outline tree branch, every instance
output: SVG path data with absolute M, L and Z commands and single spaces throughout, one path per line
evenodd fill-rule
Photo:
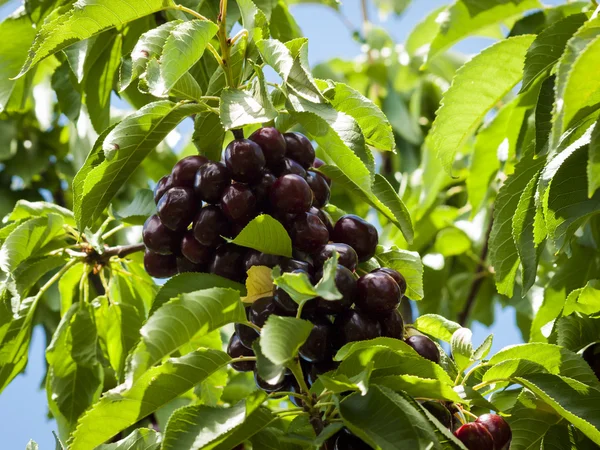
M 135 244 L 125 245 L 110 247 L 106 248 L 102 254 L 97 253 L 94 249 L 87 257 L 88 263 L 96 263 L 105 264 L 110 258 L 115 256 L 119 258 L 124 258 L 129 255 L 133 253 L 139 252 L 145 250 L 145 245 L 142 243 Z

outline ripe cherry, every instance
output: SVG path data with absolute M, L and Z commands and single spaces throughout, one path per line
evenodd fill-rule
M 251 182 L 259 178 L 266 164 L 265 157 L 261 148 L 258 144 L 251 140 L 247 139 L 239 139 L 231 142 L 227 147 L 225 151 L 224 158 L 226 164 L 231 173 L 233 180 L 240 182 Z
M 254 194 L 248 186 L 240 183 L 235 183 L 226 188 L 222 196 L 221 203 L 221 208 L 226 217 L 235 222 L 241 222 L 248 221 L 256 212 L 256 198 Z
M 342 295 L 342 299 L 329 301 L 322 298 L 315 298 L 316 311 L 321 314 L 338 314 L 349 309 L 356 300 L 357 292 L 356 280 L 352 272 L 347 268 L 339 264 L 338 263 L 335 276 L 335 283 L 337 288 Z M 316 278 L 320 280 L 322 277 L 322 270 L 317 273 Z
M 185 233 L 181 242 L 181 253 L 190 261 L 195 264 L 202 265 L 207 265 L 211 261 L 213 253 L 212 248 L 200 244 L 195 238 L 192 230 L 190 230 Z
M 278 212 L 297 214 L 307 212 L 312 205 L 313 195 L 309 185 L 304 179 L 297 175 L 289 174 L 278 178 L 271 187 L 270 192 L 270 200 L 272 205 Z
M 476 422 L 472 422 L 461 426 L 454 434 L 469 450 L 494 450 L 494 442 L 492 436 L 486 428 L 481 424 Z
M 145 246 L 150 250 L 156 253 L 165 254 L 178 253 L 180 242 L 180 235 L 164 226 L 157 215 L 151 215 L 146 221 L 143 227 L 142 235 Z
M 318 158 L 315 158 L 313 165 L 313 168 L 318 169 L 326 164 L 325 163 L 323 160 L 322 160 Z M 332 180 L 327 176 L 322 173 L 321 172 L 321 176 L 323 176 L 327 182 L 330 187 L 332 183 Z
M 200 167 L 195 176 L 194 189 L 198 198 L 210 204 L 219 204 L 223 192 L 231 183 L 231 176 L 228 168 L 223 163 L 210 161 Z
M 249 321 L 258 326 L 263 327 L 265 323 L 269 316 L 273 314 L 281 315 L 281 311 L 278 306 L 273 297 L 262 297 L 253 302 L 249 310 Z
M 272 173 L 268 172 L 264 172 L 258 181 L 250 186 L 257 200 L 257 205 L 259 210 L 264 210 L 268 208 L 269 194 L 271 187 L 277 179 Z
M 163 176 L 156 184 L 153 192 L 154 194 L 154 199 L 156 205 L 164 193 L 172 187 L 171 176 Z
M 316 252 L 326 244 L 329 240 L 329 234 L 326 227 L 317 216 L 309 213 L 302 213 L 297 216 L 290 231 L 292 242 L 295 248 L 308 253 L 312 254 Z
M 340 363 L 330 359 L 323 362 L 317 363 L 312 363 L 308 371 L 307 381 L 310 387 L 316 382 L 319 376 L 323 374 L 334 370 L 338 367 Z
M 310 141 L 303 134 L 296 132 L 290 132 L 283 134 L 286 142 L 286 156 L 296 161 L 306 169 L 311 167 L 315 159 L 315 151 Z
M 206 265 L 202 264 L 196 264 L 194 263 L 184 256 L 177 256 L 177 269 L 178 273 L 197 272 L 205 272 Z
M 228 345 L 227 350 L 227 354 L 232 358 L 246 357 L 250 357 L 254 356 L 254 352 L 250 349 L 246 348 L 241 342 L 238 336 L 234 333 L 231 338 Z M 246 372 L 254 370 L 255 366 L 255 361 L 239 361 L 231 364 L 232 368 L 240 372 Z
M 401 297 L 399 286 L 392 277 L 382 272 L 370 273 L 363 276 L 358 279 L 357 284 L 358 293 L 357 294 L 356 304 L 359 309 L 371 315 L 376 316 L 394 310 L 399 304 Z
M 281 268 L 283 272 L 293 272 L 299 270 L 306 272 L 310 279 L 314 273 L 314 267 L 308 262 L 295 259 L 289 259 L 281 262 Z
M 334 227 L 332 238 L 333 242 L 340 242 L 345 243 L 353 247 L 357 254 L 360 262 L 366 261 L 374 255 L 378 242 L 378 234 L 376 228 L 361 217 L 354 215 L 345 215 L 338 220 Z
M 248 138 L 257 143 L 262 149 L 266 163 L 269 168 L 274 168 L 281 165 L 286 152 L 286 143 L 282 134 L 275 127 L 264 127 L 257 130 Z
M 197 171 L 205 164 L 209 161 L 206 157 L 199 155 L 195 155 L 186 157 L 179 161 L 173 168 L 171 175 L 172 185 L 175 186 L 193 188 Z
M 351 432 L 345 428 L 337 434 L 334 450 L 370 450 L 373 448 Z
M 495 450 L 501 450 L 509 443 L 512 437 L 512 433 L 509 424 L 500 416 L 495 414 L 491 414 L 484 414 L 478 417 L 475 422 L 483 425 L 491 435 L 493 439 L 495 447 Z
M 290 158 L 285 157 L 283 161 L 278 167 L 274 169 L 274 172 L 278 177 L 289 174 L 294 174 L 300 176 L 306 180 L 307 174 L 305 169 L 297 162 Z
M 407 288 L 407 283 L 403 275 L 397 271 L 390 268 L 384 267 L 375 269 L 370 273 L 376 273 L 381 272 L 385 273 L 393 278 L 399 286 L 402 297 L 405 293 Z
M 425 336 L 421 335 L 414 335 L 405 339 L 405 343 L 412 347 L 418 354 L 424 358 L 436 363 L 439 363 L 440 359 L 440 355 L 439 351 L 437 347 L 432 340 Z
M 268 393 L 276 392 L 282 390 L 286 386 L 287 382 L 284 376 L 280 381 L 275 384 L 270 384 L 259 376 L 257 371 L 255 368 L 254 373 L 255 384 L 258 388 Z
M 229 233 L 230 225 L 227 219 L 219 207 L 211 205 L 208 205 L 201 209 L 194 220 L 192 229 L 196 240 L 203 245 L 209 247 L 215 247 L 223 241 L 222 235 L 227 236 Z
M 306 180 L 310 187 L 313 192 L 313 206 L 320 208 L 324 207 L 329 201 L 330 197 L 330 189 L 328 184 L 325 178 L 321 174 L 308 170 Z
M 146 249 L 144 256 L 144 266 L 147 273 L 154 278 L 167 278 L 173 276 L 177 273 L 177 259 L 175 255 L 161 255 Z
M 349 269 L 350 271 L 354 271 L 358 263 L 358 258 L 353 248 L 346 244 L 340 243 L 333 243 L 323 246 L 313 257 L 313 264 L 319 269 L 321 269 L 327 260 L 332 256 L 334 251 L 338 253 L 338 263 Z
M 247 272 L 251 267 L 256 266 L 265 266 L 271 268 L 273 268 L 281 263 L 282 257 L 275 255 L 266 254 L 253 249 L 247 250 L 244 260 L 244 267 Z
M 592 369 L 598 379 L 600 380 L 600 343 L 596 343 L 589 346 L 583 351 L 582 356 L 583 358 L 588 364 Z
M 336 338 L 337 347 L 340 347 L 349 342 L 368 340 L 376 338 L 381 336 L 381 327 L 379 323 L 363 313 L 356 310 L 349 310 L 337 316 L 334 323 L 334 327 L 336 331 Z
M 333 336 L 334 332 L 332 323 L 326 317 L 316 318 L 313 322 L 314 325 L 307 339 L 300 349 L 299 352 L 300 356 L 307 361 L 314 363 L 327 361 L 331 359 L 333 347 Z
M 195 197 L 192 189 L 185 187 L 173 187 L 163 194 L 157 205 L 157 212 L 162 223 L 168 228 L 174 231 L 184 231 L 191 222 L 197 210 L 201 204 Z
M 401 314 L 395 309 L 389 312 L 381 314 L 379 321 L 381 325 L 382 331 L 382 336 L 402 340 L 404 336 L 404 323 Z
M 242 282 L 245 278 L 245 274 L 243 266 L 243 260 L 245 253 L 245 249 L 233 244 L 221 244 L 217 249 L 209 266 L 209 272 L 229 279 L 235 281 Z
M 333 221 L 328 213 L 321 209 L 319 209 L 314 206 L 310 208 L 309 212 L 318 216 L 321 220 L 326 226 L 330 235 L 331 237 L 333 233 L 334 224 Z

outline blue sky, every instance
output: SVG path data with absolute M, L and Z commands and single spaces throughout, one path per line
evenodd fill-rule
M 29 439 L 34 439 L 42 450 L 54 449 L 52 430 L 56 430 L 54 422 L 47 419 L 46 393 L 39 388 L 44 371 L 44 356 L 45 338 L 42 329 L 35 329 L 30 349 L 29 364 L 25 373 L 18 376 L 0 396 L 0 421 L 2 433 L 2 448 L 9 450 L 17 450 L 24 449 Z M 350 33 L 337 14 L 327 8 L 315 5 L 298 5 L 293 8 L 293 12 L 304 33 L 309 39 L 309 52 L 311 65 L 335 57 L 350 58 L 360 53 L 360 45 L 351 38 Z M 507 345 L 519 343 L 521 338 L 515 324 L 515 314 L 513 309 L 498 310 L 496 312 L 497 323 L 490 330 L 476 323 L 473 328 L 473 343 L 478 346 L 490 332 L 494 333 L 494 343 L 492 353 Z M 440 0 L 422 0 L 413 2 L 401 19 L 390 18 L 383 24 L 398 42 L 402 42 L 414 25 L 432 10 L 449 2 Z M 360 4 L 359 0 L 346 0 L 342 10 L 347 19 L 357 27 L 361 24 Z M 475 53 L 492 42 L 484 39 L 469 39 L 457 45 L 457 49 L 469 53 Z M 17 7 L 18 2 L 12 1 L 0 8 L 0 17 L 4 17 Z M 369 15 L 374 22 L 380 22 L 374 9 Z

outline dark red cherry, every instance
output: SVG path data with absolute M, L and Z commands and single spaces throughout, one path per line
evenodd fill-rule
M 274 168 L 280 166 L 283 162 L 283 158 L 285 157 L 286 149 L 286 143 L 282 134 L 275 127 L 264 127 L 257 130 L 250 135 L 249 139 L 257 143 L 262 148 L 267 167 Z
M 306 179 L 307 173 L 305 169 L 297 162 L 291 159 L 286 157 L 283 161 L 281 165 L 274 169 L 274 173 L 279 177 L 289 174 L 294 174 Z
M 321 174 L 308 170 L 306 180 L 310 187 L 313 192 L 313 206 L 320 208 L 324 207 L 329 201 L 330 197 L 330 189 L 328 184 L 325 178 Z
M 305 261 L 294 259 L 289 259 L 281 262 L 281 268 L 283 272 L 293 272 L 297 270 L 303 271 L 307 273 L 310 279 L 314 273 L 314 267 L 309 263 Z
M 154 199 L 156 205 L 164 193 L 172 187 L 171 176 L 164 176 L 156 183 L 154 190 Z
M 226 217 L 235 222 L 244 222 L 249 220 L 256 212 L 256 198 L 254 194 L 248 186 L 240 183 L 235 183 L 226 188 L 221 199 L 221 208 Z
M 290 132 L 283 134 L 286 142 L 286 156 L 294 160 L 300 164 L 306 169 L 310 168 L 313 164 L 315 159 L 315 151 L 309 139 L 301 133 L 295 132 Z
M 491 435 L 493 439 L 495 447 L 495 450 L 502 450 L 511 441 L 512 433 L 509 425 L 501 416 L 494 414 L 488 414 L 484 414 L 478 417 L 475 422 L 483 425 Z
M 310 208 L 309 212 L 318 216 L 321 220 L 326 226 L 330 235 L 331 237 L 333 233 L 334 224 L 333 221 L 328 213 L 321 209 L 319 209 L 314 206 Z
M 391 312 L 381 314 L 379 321 L 381 325 L 382 331 L 382 336 L 402 340 L 404 336 L 404 324 L 403 319 L 400 313 L 396 310 L 389 311 Z
M 269 384 L 263 379 L 259 376 L 257 371 L 255 368 L 254 373 L 255 384 L 258 388 L 268 393 L 276 392 L 282 390 L 286 386 L 287 382 L 284 376 L 280 381 L 275 384 Z
M 387 312 L 394 310 L 400 302 L 401 296 L 400 290 L 398 285 L 392 277 L 382 272 L 370 273 L 363 276 L 358 279 L 357 284 L 358 294 L 357 292 L 356 306 L 363 311 L 375 317 Z
M 238 336 L 234 333 L 231 338 L 228 345 L 227 349 L 227 353 L 231 358 L 248 357 L 254 357 L 254 352 L 250 349 L 246 348 L 241 342 Z M 255 361 L 242 361 L 240 362 L 236 362 L 231 364 L 232 368 L 240 372 L 246 372 L 254 370 L 255 366 Z
M 172 185 L 175 186 L 193 188 L 197 171 L 209 160 L 205 157 L 200 155 L 195 155 L 186 157 L 179 161 L 173 168 L 171 175 Z
M 325 165 L 325 162 L 322 160 L 318 158 L 315 158 L 315 162 L 314 160 L 313 166 L 315 169 L 319 169 L 321 167 Z M 324 177 L 327 182 L 330 187 L 332 183 L 332 180 L 327 176 L 322 173 L 320 174 Z
M 376 338 L 381 336 L 381 327 L 379 323 L 365 314 L 355 310 L 349 310 L 338 315 L 335 320 L 334 325 L 336 332 L 335 338 L 338 348 L 349 342 L 368 340 Z
M 402 296 L 405 294 L 407 287 L 407 283 L 403 275 L 393 269 L 384 267 L 375 269 L 370 273 L 376 273 L 381 272 L 385 273 L 393 278 L 399 286 Z
M 582 355 L 583 359 L 587 362 L 598 379 L 600 380 L 600 343 L 596 343 L 591 345 L 590 345 L 583 351 Z
M 494 442 L 492 437 L 488 430 L 481 424 L 474 422 L 463 425 L 454 432 L 455 436 L 470 450 L 494 450 Z
M 299 352 L 300 356 L 309 362 L 315 363 L 318 362 L 323 362 L 331 359 L 333 350 L 333 336 L 334 332 L 332 323 L 324 316 L 313 321 L 314 325 L 307 339 L 300 349 Z
M 157 213 L 162 223 L 168 228 L 174 231 L 184 231 L 188 227 L 201 204 L 195 197 L 192 189 L 185 187 L 173 187 L 163 194 L 157 205 Z
M 219 243 L 223 242 L 222 236 L 228 236 L 230 230 L 230 226 L 229 222 L 219 207 L 211 205 L 208 205 L 201 209 L 194 220 L 192 229 L 196 240 L 203 245 L 209 247 L 216 247 Z
M 264 210 L 268 209 L 269 205 L 269 194 L 271 187 L 277 179 L 274 175 L 269 172 L 264 172 L 259 180 L 250 186 L 255 195 L 257 202 L 258 207 L 260 210 Z
M 165 254 L 177 253 L 180 245 L 180 234 L 171 230 L 164 226 L 157 215 L 151 215 L 146 221 L 143 227 L 142 235 L 145 246 L 150 250 L 156 253 Z
M 144 256 L 144 266 L 147 273 L 154 278 L 167 278 L 173 276 L 177 273 L 177 260 L 175 255 L 161 255 L 146 249 Z
M 290 231 L 290 234 L 294 247 L 309 254 L 315 253 L 329 241 L 329 234 L 326 227 L 317 216 L 309 213 L 303 213 L 297 215 Z
M 270 315 L 274 314 L 281 315 L 281 311 L 278 306 L 273 297 L 262 297 L 253 302 L 250 308 L 248 317 L 250 322 L 262 328 Z
M 334 450 L 370 450 L 373 448 L 351 432 L 345 428 L 337 434 Z
M 418 354 L 424 358 L 436 363 L 439 363 L 440 359 L 440 355 L 439 351 L 437 347 L 432 340 L 425 336 L 421 335 L 414 335 L 405 339 L 405 343 L 411 346 Z
M 323 246 L 313 257 L 313 263 L 317 269 L 321 269 L 327 260 L 332 257 L 334 251 L 338 253 L 338 263 L 349 269 L 350 271 L 354 271 L 358 263 L 358 258 L 353 248 L 346 244 L 340 243 L 333 243 Z
M 321 314 L 338 314 L 349 309 L 356 300 L 357 292 L 356 280 L 352 272 L 342 265 L 338 264 L 335 276 L 335 282 L 336 286 L 343 297 L 338 300 L 326 300 L 322 298 L 316 298 L 315 300 L 317 312 Z M 317 272 L 316 278 L 320 280 L 322 276 L 322 270 Z
M 222 244 L 217 248 L 209 267 L 209 272 L 229 279 L 234 281 L 243 282 L 246 276 L 243 265 L 243 259 L 245 255 L 245 248 L 232 244 Z
M 353 247 L 357 254 L 360 262 L 366 261 L 374 256 L 378 242 L 378 234 L 376 228 L 371 224 L 359 216 L 353 215 L 345 215 L 338 220 L 334 227 L 332 238 L 333 242 L 340 242 L 345 243 Z
M 195 176 L 194 189 L 198 198 L 210 204 L 219 204 L 222 195 L 224 191 L 231 183 L 231 176 L 228 168 L 223 163 L 210 161 L 200 167 Z
M 278 211 L 284 213 L 298 214 L 308 211 L 312 205 L 313 195 L 309 185 L 304 179 L 297 175 L 289 174 L 278 178 L 271 187 L 270 192 L 270 200 L 273 207 Z
M 261 148 L 258 144 L 251 140 L 247 139 L 239 139 L 231 142 L 227 147 L 225 151 L 224 158 L 227 167 L 230 171 L 233 180 L 246 183 L 251 182 L 259 178 L 266 164 L 265 157 Z
M 192 230 L 190 230 L 185 233 L 181 242 L 181 253 L 194 264 L 207 265 L 211 261 L 213 253 L 213 248 L 202 245 L 195 238 Z
M 236 323 L 234 327 L 235 329 L 235 333 L 239 336 L 240 340 L 245 347 L 252 349 L 253 344 L 259 336 L 259 333 L 253 328 L 243 324 Z
M 177 256 L 177 269 L 178 273 L 197 272 L 206 272 L 206 265 L 202 264 L 198 264 L 194 263 L 184 256 Z
M 244 260 L 244 267 L 247 272 L 251 267 L 256 266 L 265 266 L 271 268 L 273 268 L 281 263 L 282 257 L 275 255 L 266 254 L 253 249 L 247 250 Z

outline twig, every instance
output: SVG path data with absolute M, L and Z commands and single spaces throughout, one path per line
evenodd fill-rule
M 230 62 L 230 57 L 231 41 L 227 37 L 226 19 L 228 6 L 228 0 L 221 0 L 218 21 L 219 29 L 217 33 L 221 49 L 221 57 L 224 66 L 227 83 L 229 87 L 235 88 Z
M 239 140 L 244 139 L 244 134 L 242 129 L 240 128 L 238 129 L 233 129 L 231 130 L 233 134 L 235 139 Z
M 189 14 L 195 17 L 200 20 L 206 21 L 210 21 L 210 20 L 196 11 L 179 4 L 177 4 L 177 5 L 166 8 L 167 9 L 176 9 Z
M 145 245 L 142 243 L 138 243 L 136 244 L 124 245 L 112 247 L 107 248 L 102 254 L 103 255 L 98 255 L 102 261 L 105 261 L 109 259 L 114 256 L 120 258 L 124 258 L 130 254 L 145 250 Z

